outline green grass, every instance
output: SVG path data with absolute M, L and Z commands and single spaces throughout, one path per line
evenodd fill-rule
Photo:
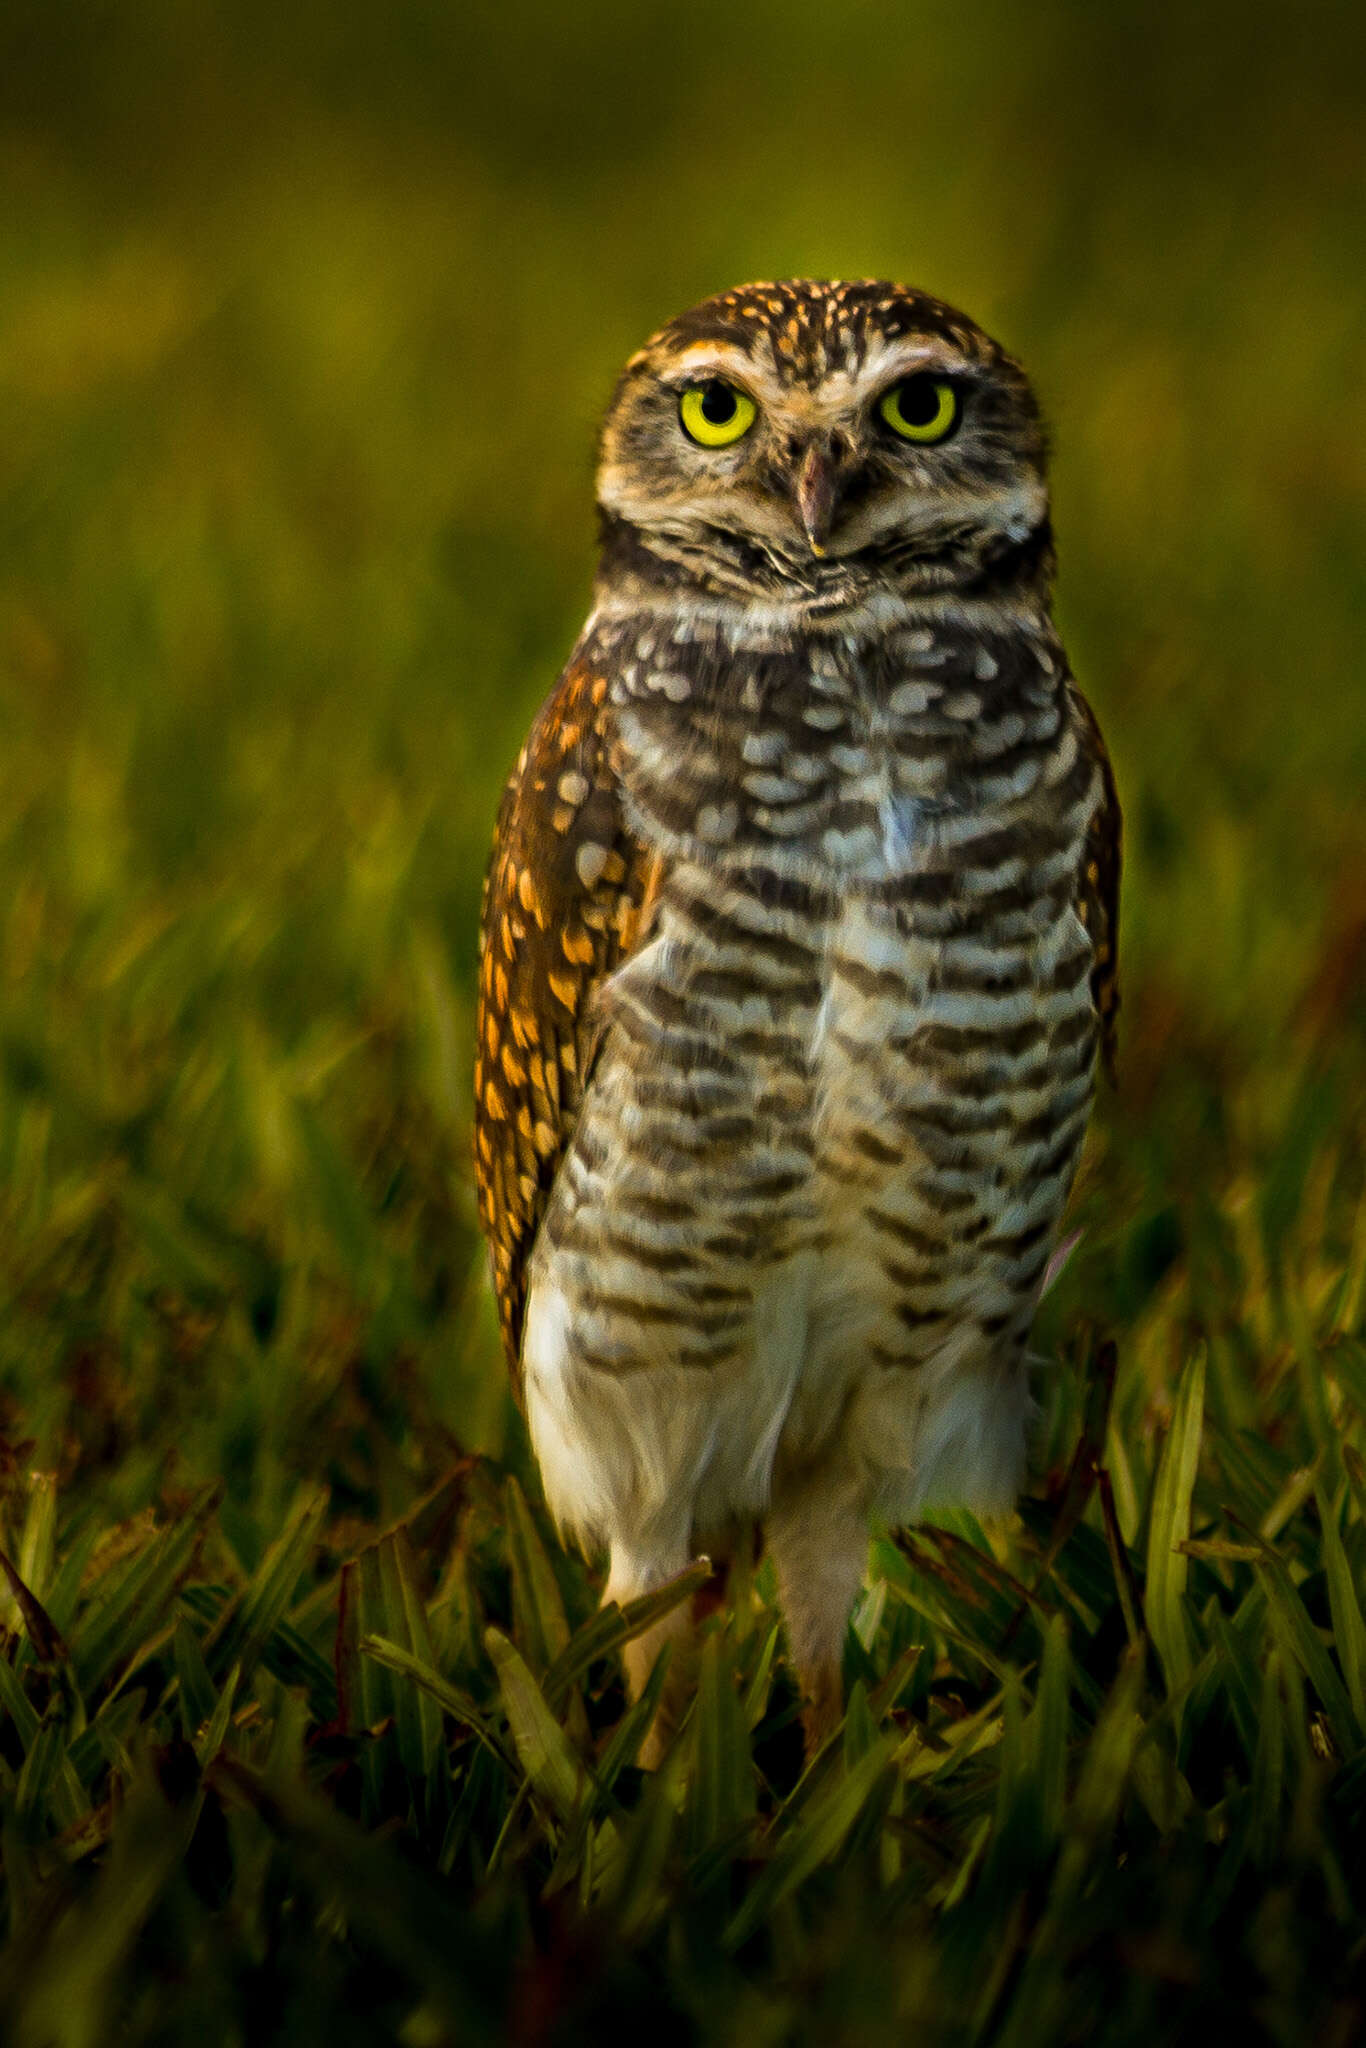
M 0 32 L 0 770 L 0 1741 L 0 2039 L 19 2048 L 145 2043 L 588 2042 L 638 2020 L 668 2042 L 938 2042 L 997 2048 L 1196 2041 L 1234 2026 L 1250 2044 L 1350 2043 L 1366 2021 L 1366 787 L 1361 22 L 1344 8 L 1147 10 L 986 0 L 954 25 L 925 8 L 697 4 L 684 33 L 599 0 L 575 11 L 298 8 L 19 5 Z M 1112 742 L 1129 822 L 1120 1093 L 1102 1102 L 1074 1207 L 1082 1242 L 1040 1317 L 1032 1477 L 1018 1519 L 990 1533 L 961 1518 L 879 1545 L 846 1652 L 847 1724 L 807 1775 L 767 1571 L 709 1627 L 694 1712 L 662 1773 L 639 1774 L 616 1652 L 633 1623 L 598 1611 L 599 1575 L 555 1546 L 502 1370 L 471 1208 L 468 1081 L 475 905 L 499 781 L 585 607 L 592 425 L 620 360 L 668 312 L 743 275 L 806 271 L 905 275 L 969 306 L 1029 362 L 1055 426 L 1062 631 Z

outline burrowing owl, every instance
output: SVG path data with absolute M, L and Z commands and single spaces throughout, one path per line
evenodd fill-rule
M 504 1335 L 552 1511 L 563 1529 L 610 1553 L 609 1598 L 634 1596 L 758 1522 L 774 1558 L 811 1744 L 839 1719 L 841 1649 L 873 1522 L 905 1523 L 933 1502 L 1002 1510 L 1021 1481 L 1027 1411 L 1025 1341 L 1084 1135 L 1098 1048 L 1113 1032 L 1120 819 L 1107 757 L 1049 615 L 1054 561 L 1039 410 L 1021 368 L 966 316 L 912 288 L 868 282 L 773 282 L 726 292 L 671 321 L 627 364 L 604 422 L 597 485 L 602 544 L 594 607 L 505 789 L 486 894 L 478 1027 L 477 1172 Z M 659 1644 L 634 1645 L 627 1672 L 638 1689 Z

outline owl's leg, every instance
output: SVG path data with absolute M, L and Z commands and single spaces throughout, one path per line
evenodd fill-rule
M 765 1525 L 766 1543 L 774 1558 L 792 1658 L 803 1702 L 803 1725 L 808 1758 L 813 1757 L 838 1727 L 843 1713 L 842 1652 L 850 1613 L 866 1570 L 869 1537 L 865 1492 L 849 1476 L 822 1470 L 775 1480 L 774 1499 Z
M 695 1670 L 694 1626 L 691 1602 L 684 1601 L 656 1624 L 626 1644 L 622 1652 L 629 1697 L 635 1702 L 642 1694 L 661 1651 L 668 1647 L 669 1663 L 656 1713 L 636 1759 L 642 1769 L 658 1769 L 675 1734 L 694 1688 Z M 686 1538 L 646 1547 L 615 1540 L 611 1547 L 609 1576 L 603 1600 L 624 1603 L 652 1591 L 686 1568 L 691 1560 Z

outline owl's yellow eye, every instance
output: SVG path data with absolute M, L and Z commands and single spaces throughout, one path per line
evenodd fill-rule
M 685 390 L 680 400 L 679 415 L 682 426 L 691 439 L 705 447 L 724 447 L 740 440 L 754 423 L 757 411 L 755 404 L 747 395 L 720 379 L 712 379 L 705 384 Z
M 946 439 L 957 423 L 959 412 L 958 398 L 953 385 L 947 380 L 922 373 L 904 379 L 884 394 L 878 407 L 881 418 L 903 439 L 923 444 L 935 443 Z

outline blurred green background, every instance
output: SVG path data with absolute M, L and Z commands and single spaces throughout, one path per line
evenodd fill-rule
M 9 3 L 0 22 L 0 489 L 0 1175 L 0 1372 L 10 1433 L 132 1509 L 177 1469 L 225 1473 L 247 1556 L 300 1472 L 317 1467 L 365 1515 L 388 1510 L 455 1441 L 499 1449 L 509 1428 L 467 1172 L 470 1012 L 478 889 L 501 776 L 584 615 L 592 565 L 593 429 L 622 358 L 666 315 L 732 281 L 772 274 L 889 274 L 961 303 L 1026 360 L 1053 424 L 1062 631 L 1111 741 L 1128 818 L 1122 1094 L 1104 1107 L 1079 1200 L 1088 1234 L 1044 1330 L 1056 1334 L 1083 1308 L 1144 1337 L 1230 1314 L 1209 1296 L 1253 1192 L 1280 1224 L 1315 1196 L 1312 1257 L 1342 1264 L 1361 1187 L 1361 1052 L 1366 993 L 1366 532 L 1366 162 L 1362 11 L 1346 6 L 913 5 L 703 0 L 683 11 L 580 5 Z
M 334 0 L 2 0 L 0 7 L 0 1545 L 25 1583 L 0 1594 L 0 2034 L 17 2045 L 601 2040 L 627 2004 L 661 2041 L 862 2043 L 900 2033 L 972 2048 L 1167 2041 L 1354 2042 L 1366 2015 L 1366 1423 L 1366 11 L 1351 5 L 696 0 L 687 8 Z M 802 1780 L 766 1577 L 709 1634 L 697 1707 L 669 1770 L 641 1784 L 592 1577 L 555 1551 L 506 1387 L 474 1223 L 469 1158 L 470 1041 L 477 899 L 500 781 L 585 612 L 593 563 L 592 439 L 621 360 L 676 309 L 746 277 L 844 273 L 902 277 L 963 305 L 1024 358 L 1053 424 L 1062 633 L 1111 743 L 1128 820 L 1120 1093 L 1102 1096 L 1074 1206 L 1082 1244 L 1038 1320 L 1034 1471 L 1020 1517 L 990 1540 L 966 1522 L 885 1544 L 845 1652 L 851 1707 L 839 1744 Z

